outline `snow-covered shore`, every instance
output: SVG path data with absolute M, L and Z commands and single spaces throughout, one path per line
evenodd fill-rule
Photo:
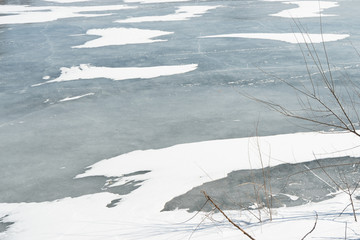
M 271 136 L 211 141 L 178 145 L 163 149 L 131 152 L 114 158 L 103 160 L 89 167 L 83 174 L 79 174 L 77 178 L 96 176 L 111 177 L 112 181 L 105 184 L 109 188 L 137 181 L 140 187 L 125 196 L 105 192 L 73 198 L 66 198 L 51 202 L 33 203 L 0 203 L 0 213 L 3 222 L 15 222 L 1 236 L 5 239 L 152 239 L 184 239 L 189 236 L 206 215 L 201 213 L 186 223 L 182 223 L 195 215 L 184 210 L 161 212 L 166 202 L 198 185 L 224 176 L 232 170 L 261 168 L 260 154 L 272 166 L 284 163 L 297 163 L 321 158 L 347 156 L 360 157 L 359 139 L 355 135 L 347 133 L 317 133 L 313 132 Z M 345 222 L 348 222 L 348 228 L 355 228 L 351 214 L 347 211 L 340 217 L 336 216 L 346 207 L 347 196 L 339 193 L 335 198 L 318 203 L 312 203 L 302 206 L 277 209 L 273 222 L 258 223 L 247 213 L 236 211 L 228 212 L 234 219 L 249 222 L 244 227 L 259 239 L 274 239 L 272 234 L 276 233 L 276 239 L 288 239 L 299 237 L 311 227 L 315 220 L 314 210 L 319 214 L 318 226 L 313 235 L 322 238 L 333 236 L 341 236 L 344 232 Z M 240 234 L 224 221 L 218 213 L 213 218 L 221 220 L 220 228 L 216 227 L 217 223 L 207 220 L 195 233 L 191 239 L 217 239 L 221 238 L 234 239 Z M 348 237 L 357 236 L 357 232 L 349 230 Z M 279 231 L 279 229 L 291 229 L 296 226 L 297 231 Z

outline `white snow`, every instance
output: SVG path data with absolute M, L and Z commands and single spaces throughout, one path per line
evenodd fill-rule
M 143 67 L 112 68 L 106 67 L 98 67 L 92 66 L 88 64 L 82 64 L 79 66 L 75 66 L 68 68 L 64 67 L 60 69 L 62 74 L 57 78 L 52 80 L 47 81 L 43 83 L 32 85 L 33 87 L 38 86 L 49 83 L 69 81 L 84 79 L 106 78 L 114 80 L 143 79 L 147 79 L 154 78 L 162 76 L 167 76 L 185 73 L 196 70 L 197 68 L 197 64 L 179 65 L 165 66 Z
M 98 6 L 74 7 L 47 6 L 39 7 L 35 7 L 24 5 L 0 5 L 0 14 L 11 14 L 9 15 L 0 16 L 0 24 L 13 24 L 36 23 L 54 21 L 59 19 L 79 17 L 97 17 L 102 16 L 111 15 L 111 13 L 95 13 L 92 14 L 88 12 L 99 12 L 119 10 L 130 9 L 136 8 L 135 6 L 117 5 Z
M 136 151 L 97 163 L 79 177 L 96 176 L 121 177 L 125 174 L 147 169 L 152 172 L 142 175 L 125 177 L 120 181 L 147 180 L 142 186 L 131 194 L 123 198 L 123 206 L 130 204 L 137 199 L 144 199 L 149 192 L 157 196 L 157 203 L 153 202 L 145 203 L 138 207 L 139 211 L 159 212 L 163 207 L 164 203 L 173 197 L 181 194 L 202 183 L 224 177 L 233 170 L 257 168 L 261 167 L 258 151 L 257 142 L 258 140 L 263 158 L 269 160 L 272 167 L 286 162 L 293 163 L 313 160 L 314 156 L 320 158 L 344 156 L 345 155 L 360 156 L 360 148 L 353 149 L 341 152 L 336 151 L 350 148 L 359 145 L 358 137 L 348 134 L 296 133 L 298 134 L 280 135 L 256 138 L 244 138 L 193 143 L 179 145 L 159 150 Z
M 288 194 L 280 194 L 286 196 L 292 200 L 295 201 L 299 199 L 299 197 L 297 196 L 292 195 Z
M 188 239 L 193 234 L 191 239 L 211 240 L 220 239 L 239 239 L 244 235 L 228 224 L 220 214 L 213 214 L 211 218 L 220 221 L 219 223 L 206 218 L 205 214 L 201 213 L 195 216 L 183 210 L 160 212 L 166 202 L 202 183 L 224 177 L 230 172 L 234 170 L 260 167 L 259 148 L 263 159 L 270 159 L 270 165 L 274 166 L 286 162 L 292 163 L 312 160 L 316 157 L 320 158 L 346 156 L 360 156 L 359 138 L 350 133 L 297 133 L 284 135 L 211 141 L 185 144 L 157 150 L 136 151 L 98 162 L 77 177 L 101 176 L 118 177 L 122 183 L 134 180 L 144 180 L 140 187 L 129 194 L 121 196 L 109 193 L 100 193 L 73 198 L 66 198 L 50 202 L 32 203 L 0 203 L 0 218 L 4 217 L 3 222 L 15 222 L 0 237 L 5 240 L 35 239 L 39 240 L 58 239 L 67 240 L 124 239 L 143 240 Z M 347 209 L 342 216 L 338 216 L 348 203 L 348 196 L 339 193 L 335 198 L 318 203 L 310 203 L 303 206 L 274 209 L 273 222 L 257 223 L 249 212 L 227 211 L 227 214 L 235 220 L 249 221 L 247 225 L 240 221 L 244 229 L 258 239 L 301 239 L 315 224 L 315 210 L 319 216 L 316 229 L 310 236 L 317 239 L 326 239 L 330 237 L 344 238 L 345 223 L 347 223 L 347 238 L 356 238 L 359 227 Z M 123 175 L 144 170 L 151 170 L 146 174 L 123 177 Z M 121 201 L 113 208 L 105 207 L 111 202 L 121 197 Z M 202 221 L 201 227 L 194 231 Z M 356 206 L 360 202 L 355 200 Z
M 85 94 L 77 96 L 71 97 L 67 97 L 63 99 L 59 100 L 59 102 L 63 102 L 75 100 L 88 96 L 94 95 L 96 93 L 88 93 L 86 94 Z
M 297 5 L 298 5 L 298 7 L 281 11 L 281 12 L 274 14 L 270 14 L 270 16 L 274 16 L 286 18 L 306 18 L 315 17 L 319 18 L 321 13 L 321 18 L 322 17 L 336 16 L 337 15 L 323 14 L 322 13 L 325 9 L 327 9 L 339 6 L 337 2 L 321 1 L 287 1 L 282 3 L 286 4 Z M 272 1 L 270 0 L 264 0 L 267 1 Z
M 105 29 L 91 29 L 86 32 L 87 35 L 95 35 L 101 37 L 87 42 L 82 45 L 72 47 L 75 48 L 91 48 L 107 46 L 116 45 L 138 44 L 160 42 L 166 41 L 168 40 L 154 39 L 155 38 L 166 35 L 173 34 L 173 32 L 169 32 L 157 30 L 152 30 L 132 28 L 109 28 Z
M 123 20 L 119 20 L 115 22 L 124 23 L 135 23 L 144 22 L 165 21 L 179 21 L 190 20 L 191 18 L 200 17 L 204 14 L 208 12 L 210 10 L 215 9 L 222 6 L 219 5 L 215 6 L 184 6 L 178 7 L 178 8 L 175 13 L 161 16 L 154 16 L 134 17 Z
M 344 39 L 350 36 L 347 34 L 317 34 L 297 33 L 235 33 L 231 34 L 227 34 L 204 36 L 199 38 L 240 38 L 259 39 L 272 40 L 281 41 L 294 44 L 303 43 L 316 43 L 336 41 Z

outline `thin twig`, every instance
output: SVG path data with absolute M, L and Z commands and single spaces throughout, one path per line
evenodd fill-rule
M 356 210 L 355 209 L 353 198 L 351 192 L 350 187 L 346 181 L 346 185 L 348 193 L 348 194 L 350 201 L 351 205 L 354 218 L 355 222 L 357 222 Z
M 255 240 L 255 238 L 254 238 L 238 225 L 233 222 L 218 206 L 212 199 L 210 196 L 209 197 L 205 191 L 202 191 L 202 192 L 207 200 L 209 200 L 216 209 L 219 210 L 220 214 L 221 212 L 222 214 L 233 226 L 237 228 L 242 232 L 249 238 L 253 240 Z
M 316 211 L 315 214 L 316 212 L 316 217 L 315 222 L 312 229 L 300 240 L 303 240 L 315 230 L 317 223 L 318 219 L 318 215 Z

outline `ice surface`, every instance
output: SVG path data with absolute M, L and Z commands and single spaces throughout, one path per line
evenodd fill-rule
M 312 202 L 317 202 L 326 200 L 335 197 L 338 192 L 339 188 L 344 189 L 348 187 L 352 189 L 356 188 L 360 177 L 358 166 L 360 158 L 342 157 L 340 158 L 334 158 L 318 159 L 315 161 L 295 163 L 290 164 L 286 163 L 268 168 L 260 169 L 237 170 L 229 173 L 226 177 L 208 182 L 196 187 L 185 193 L 176 197 L 165 204 L 163 211 L 171 211 L 177 209 L 185 209 L 189 211 L 194 212 L 201 210 L 207 211 L 211 211 L 211 205 L 203 207 L 204 197 L 201 191 L 206 191 L 208 195 L 221 202 L 221 210 L 239 210 L 244 211 L 258 208 L 258 206 L 265 206 L 269 205 L 269 196 L 265 191 L 271 192 L 271 206 L 274 208 L 285 207 L 292 207 L 306 204 Z M 351 176 L 351 178 L 346 178 L 346 184 L 343 176 Z M 263 187 L 265 178 L 266 188 Z

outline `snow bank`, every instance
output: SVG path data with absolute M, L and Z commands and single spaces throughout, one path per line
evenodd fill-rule
M 0 218 L 4 217 L 3 222 L 15 222 L 1 237 L 5 240 L 35 239 L 39 240 L 58 239 L 68 240 L 139 239 L 161 240 L 170 239 L 188 239 L 198 225 L 205 218 L 204 214 L 193 215 L 183 210 L 168 212 L 160 212 L 166 202 L 194 187 L 210 180 L 225 177 L 227 173 L 234 170 L 260 167 L 259 153 L 272 166 L 286 162 L 291 163 L 312 160 L 316 157 L 321 158 L 347 156 L 360 157 L 359 138 L 350 133 L 298 133 L 284 135 L 211 141 L 177 145 L 172 147 L 156 150 L 136 151 L 98 162 L 76 177 L 104 176 L 119 177 L 113 186 L 136 180 L 144 180 L 139 188 L 127 195 L 121 196 L 109 193 L 101 193 L 74 198 L 67 198 L 51 202 L 10 204 L 0 203 Z M 347 227 L 352 230 L 359 227 L 347 210 L 340 218 L 339 213 L 343 210 L 348 200 L 346 195 L 340 194 L 336 197 L 320 203 L 311 203 L 304 206 L 276 209 L 273 222 L 258 224 L 248 212 L 227 212 L 234 219 L 245 221 L 240 223 L 247 231 L 258 239 L 301 239 L 312 227 L 315 220 L 315 209 L 319 215 L 318 226 L 311 236 L 316 238 L 340 237 L 344 234 L 345 222 L 349 222 Z M 231 227 L 218 213 L 211 217 L 221 222 L 217 223 L 207 219 L 194 234 L 191 239 L 211 240 L 220 239 L 237 239 L 243 234 Z M 135 175 L 123 175 L 144 170 L 152 171 L 145 174 Z M 110 203 L 122 198 L 114 208 L 105 207 Z M 356 236 L 356 232 L 349 230 L 348 237 Z
M 125 181 L 138 180 L 146 180 L 141 187 L 123 198 L 122 206 L 131 207 L 133 201 L 137 199 L 144 199 L 150 194 L 157 197 L 155 202 L 150 201 L 137 206 L 137 210 L 156 213 L 160 211 L 168 200 L 208 181 L 225 177 L 228 173 L 234 170 L 257 168 L 261 167 L 257 144 L 257 138 L 243 138 L 237 139 L 223 140 L 184 144 L 158 150 L 137 151 L 99 162 L 78 177 L 98 176 L 115 177 L 121 177 L 125 174 L 144 170 L 152 171 L 146 174 L 127 177 L 120 180 L 122 185 Z M 296 133 L 298 134 L 281 135 L 258 138 L 260 148 L 263 158 L 273 166 L 284 163 L 293 163 L 313 160 L 314 156 L 319 158 L 336 157 L 347 155 L 354 156 L 360 156 L 360 148 L 337 152 L 359 145 L 360 141 L 355 135 L 346 133 L 336 134 L 306 133 Z
M 231 34 L 227 34 L 204 36 L 199 38 L 242 38 L 259 39 L 272 40 L 281 41 L 294 44 L 303 43 L 316 43 L 336 41 L 344 39 L 350 36 L 347 34 L 316 34 L 296 33 L 235 33 Z

